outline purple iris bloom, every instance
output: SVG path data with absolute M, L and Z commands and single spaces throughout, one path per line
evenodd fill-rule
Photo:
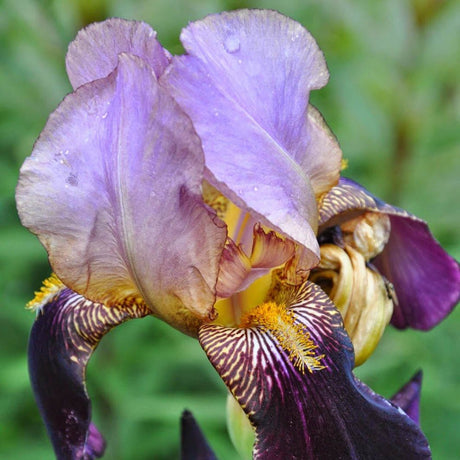
M 388 241 L 382 251 L 372 261 L 381 273 L 393 284 L 395 292 L 395 309 L 390 322 L 398 328 L 412 328 L 424 330 L 431 329 L 446 317 L 460 300 L 460 273 L 459 264 L 445 252 L 432 235 L 426 223 L 408 212 L 385 203 L 373 195 L 363 187 L 350 179 L 341 178 L 338 185 L 331 189 L 322 201 L 320 209 L 320 232 L 334 225 L 339 225 L 351 218 L 367 213 L 389 216 L 391 230 Z
M 406 294 L 406 286 L 431 272 L 418 246 L 428 238 L 425 224 L 414 224 L 417 236 L 407 250 L 420 256 L 423 266 L 415 269 L 401 251 L 393 256 L 408 215 L 382 204 L 356 185 L 339 179 L 342 161 L 340 148 L 317 110 L 308 104 L 309 91 L 323 87 L 329 78 L 325 60 L 314 39 L 300 24 L 273 11 L 246 10 L 210 16 L 189 25 L 180 35 L 187 54 L 173 58 L 159 44 L 152 29 L 143 23 L 113 19 L 83 29 L 68 49 L 67 70 L 74 89 L 52 115 L 22 168 L 17 191 L 17 204 L 22 223 L 41 238 L 55 274 L 32 304 L 38 312 L 29 344 L 29 364 L 33 388 L 58 458 L 95 458 L 103 455 L 104 441 L 90 421 L 90 403 L 84 383 L 86 363 L 105 332 L 127 319 L 153 315 L 186 333 L 198 338 L 207 356 L 249 418 L 256 435 L 254 458 L 430 458 L 429 446 L 412 415 L 414 404 L 401 396 L 394 404 L 377 395 L 353 376 L 354 351 L 372 314 L 354 315 L 359 333 L 344 328 L 343 314 L 321 288 L 309 278 L 311 270 L 321 264 L 321 237 L 336 228 L 339 236 L 330 240 L 340 248 L 344 222 L 366 212 L 389 213 L 392 227 L 386 248 L 365 262 L 376 266 L 365 275 L 374 283 L 381 300 L 386 277 L 394 284 L 398 297 L 393 322 L 398 326 L 431 327 L 448 313 L 458 299 L 459 266 L 437 246 L 431 250 L 446 281 L 435 286 L 445 290 L 434 308 L 436 290 L 431 294 Z M 381 325 L 386 326 L 394 304 L 385 299 Z M 348 206 L 360 193 L 373 202 Z M 359 251 L 349 248 L 353 258 Z M 391 264 L 395 256 L 399 269 Z M 362 348 L 369 349 L 367 337 Z

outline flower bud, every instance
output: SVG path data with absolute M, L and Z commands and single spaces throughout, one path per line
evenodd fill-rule
M 365 256 L 347 244 L 344 249 L 332 244 L 321 245 L 321 262 L 311 275 L 310 280 L 320 285 L 329 296 L 341 313 L 344 322 L 344 326 L 352 341 L 355 351 L 355 367 L 365 362 L 375 349 L 391 317 L 393 310 L 393 304 L 392 297 L 389 293 L 389 283 L 376 271 L 367 265 Z
M 368 261 L 380 253 L 389 240 L 391 225 L 388 215 L 371 212 L 367 212 L 360 216 L 345 222 L 341 226 L 344 242 L 349 246 L 360 252 L 364 257 Z

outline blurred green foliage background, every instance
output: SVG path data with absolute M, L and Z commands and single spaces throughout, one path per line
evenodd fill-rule
M 237 0 L 0 0 L 0 379 L 0 459 L 53 459 L 53 454 L 29 387 L 26 360 L 27 336 L 35 315 L 23 309 L 50 271 L 46 255 L 36 238 L 19 225 L 13 196 L 19 168 L 52 111 L 71 88 L 66 78 L 64 60 L 67 46 L 82 25 L 114 16 L 147 21 L 158 31 L 159 41 L 173 53 L 181 53 L 179 31 L 190 21 L 218 11 L 247 7 L 277 9 L 297 20 L 312 32 L 325 54 L 331 74 L 329 86 L 312 95 L 313 103 L 320 109 L 339 140 L 350 166 L 345 173 L 361 182 L 379 196 L 426 219 L 442 245 L 459 260 L 460 92 L 458 76 L 460 72 L 460 1 L 423 0 L 355 0 L 251 1 Z M 88 388 L 93 401 L 94 419 L 108 440 L 107 459 L 170 459 L 179 457 L 179 417 L 184 407 L 193 411 L 221 460 L 238 458 L 227 437 L 224 418 L 226 390 L 196 341 L 183 336 L 154 318 L 127 323 L 106 336 L 88 367 Z M 356 373 L 376 390 L 389 398 L 418 368 L 423 368 L 422 426 L 430 441 L 435 459 L 455 459 L 460 451 L 460 369 L 458 357 L 460 314 L 456 311 L 436 329 L 428 333 L 388 329 L 375 355 Z

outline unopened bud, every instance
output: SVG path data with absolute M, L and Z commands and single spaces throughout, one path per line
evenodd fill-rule
M 350 301 L 353 287 L 353 267 L 350 259 L 346 251 L 335 245 L 331 244 L 320 245 L 320 260 L 319 264 L 311 274 L 310 280 L 320 286 L 328 295 L 333 301 L 335 305 L 341 313 L 343 318 L 346 315 Z
M 382 276 L 377 272 L 367 268 L 366 270 L 365 281 L 361 281 L 366 287 L 365 294 L 360 306 L 356 307 L 360 309 L 360 315 L 354 331 L 350 334 L 355 350 L 355 366 L 359 366 L 366 361 L 376 348 L 382 336 L 384 331 L 390 320 L 393 312 L 393 303 L 392 298 L 388 295 L 388 291 L 386 287 L 386 282 Z
M 355 249 L 363 255 L 367 261 L 379 254 L 383 250 L 389 239 L 391 228 L 391 223 L 388 215 L 372 212 L 368 212 L 346 222 L 341 225 L 344 242 L 349 246 Z
M 355 351 L 355 367 L 365 362 L 375 349 L 391 317 L 393 310 L 393 302 L 387 287 L 387 281 L 376 271 L 368 267 L 365 257 L 361 253 L 348 245 L 343 249 L 331 244 L 321 245 L 321 262 L 312 272 L 310 280 L 320 285 L 330 297 L 342 315 L 344 326 L 352 341 Z

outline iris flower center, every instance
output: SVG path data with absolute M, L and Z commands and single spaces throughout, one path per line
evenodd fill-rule
M 243 316 L 265 302 L 272 283 L 271 271 L 275 268 L 284 266 L 295 256 L 295 246 L 293 242 L 283 237 L 270 229 L 265 227 L 247 211 L 240 208 L 205 181 L 203 185 L 203 198 L 206 204 L 214 209 L 218 217 L 224 221 L 227 227 L 227 244 L 221 259 L 219 276 L 217 284 L 217 293 L 218 299 L 215 306 L 218 316 L 213 323 L 225 326 L 236 327 L 240 324 Z
M 248 313 L 242 316 L 240 327 L 246 328 L 251 327 L 258 327 L 273 335 L 279 343 L 281 348 L 289 353 L 289 358 L 296 368 L 305 374 L 305 367 L 310 373 L 326 368 L 320 363 L 325 355 L 317 355 L 315 351 L 317 345 L 311 340 L 309 332 L 300 324 L 295 322 L 294 314 L 287 309 L 286 305 L 273 302 L 266 302 L 256 307 Z

